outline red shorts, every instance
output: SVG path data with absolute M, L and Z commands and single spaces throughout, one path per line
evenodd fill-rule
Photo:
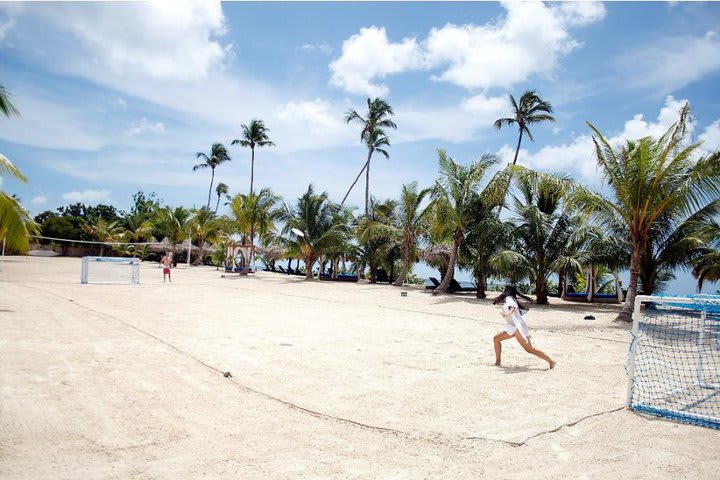
M 169 275 L 170 273 L 170 268 L 166 267 L 164 268 L 163 269 L 163 273 L 164 275 L 167 274 Z

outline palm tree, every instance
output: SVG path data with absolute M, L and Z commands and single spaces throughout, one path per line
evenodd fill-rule
M 192 212 L 190 220 L 190 227 L 191 237 L 197 241 L 199 249 L 199 254 L 193 265 L 203 264 L 205 253 L 205 245 L 206 241 L 213 242 L 221 232 L 221 224 L 215 216 L 213 212 L 206 208 L 201 208 Z
M 181 243 L 189 236 L 189 222 L 191 215 L 190 211 L 182 207 L 173 208 L 169 206 L 157 210 L 153 223 L 157 227 L 164 232 L 166 232 L 168 240 L 172 246 L 173 260 L 175 257 L 177 244 Z
M 259 193 L 238 194 L 229 202 L 235 231 L 241 235 L 244 243 L 249 242 L 252 247 L 248 265 L 253 265 L 254 247 L 256 235 L 262 237 L 275 230 L 275 221 L 281 217 L 281 211 L 276 207 L 281 199 L 268 188 L 263 188 Z
M 149 219 L 141 221 L 139 216 L 131 216 L 127 218 L 128 224 L 128 228 L 125 232 L 125 240 L 136 244 L 145 242 L 151 238 L 153 229 L 152 223 Z M 135 257 L 139 250 L 137 245 L 132 245 L 130 249 Z
M 219 182 L 216 188 L 217 200 L 216 206 L 214 212 L 216 215 L 218 209 L 221 196 L 225 196 L 229 201 L 231 199 L 228 195 L 229 189 L 228 185 L 225 184 L 221 182 Z
M 117 223 L 119 222 L 107 222 L 105 219 L 101 218 L 93 223 L 84 225 L 84 230 L 89 234 L 93 235 L 98 241 L 102 242 L 100 249 L 100 256 L 104 256 L 105 243 L 115 243 L 123 240 L 125 233 L 124 228 Z
M 391 145 L 384 129 L 388 128 L 397 129 L 396 125 L 390 118 L 394 113 L 391 106 L 383 100 L 379 98 L 372 100 L 368 97 L 367 102 L 368 109 L 365 117 L 361 116 L 356 110 L 349 110 L 346 114 L 345 118 L 347 123 L 355 122 L 361 124 L 362 128 L 360 137 L 362 142 L 367 146 L 368 152 L 367 160 L 360 172 L 343 199 L 340 205 L 344 205 L 345 200 L 364 170 L 366 173 L 365 212 L 366 216 L 369 212 L 369 180 L 370 162 L 373 154 L 376 150 L 380 152 L 388 159 L 389 155 L 384 147 Z
M 494 122 L 494 126 L 499 130 L 504 125 L 510 126 L 514 124 L 518 125 L 519 134 L 513 165 L 517 164 L 516 163 L 520 148 L 523 135 L 526 132 L 531 141 L 535 141 L 528 127 L 528 125 L 545 121 L 555 122 L 555 118 L 551 115 L 552 111 L 552 107 L 550 103 L 542 100 L 534 90 L 528 90 L 521 96 L 519 104 L 512 95 L 508 95 L 511 103 L 514 117 L 499 118 Z
M 428 188 L 418 191 L 417 182 L 403 185 L 397 208 L 397 212 L 393 217 L 394 221 L 385 223 L 377 221 L 368 228 L 371 235 L 395 239 L 399 245 L 403 262 L 400 273 L 394 281 L 394 286 L 402 286 L 413 262 L 417 261 L 418 254 L 417 250 L 418 241 L 427 229 L 427 223 L 426 216 L 427 206 L 423 208 L 420 207 L 425 197 L 431 193 L 432 189 Z
M 434 290 L 438 293 L 445 293 L 453 277 L 459 248 L 473 215 L 473 207 L 476 203 L 478 195 L 477 188 L 489 168 L 498 162 L 498 158 L 491 154 L 486 154 L 466 167 L 458 164 L 442 149 L 438 150 L 440 174 L 432 193 L 432 215 L 431 228 L 437 236 L 439 230 L 452 234 L 452 243 L 448 268 L 439 286 Z
M 506 249 L 496 254 L 491 260 L 497 269 L 505 272 L 508 277 L 524 277 L 535 283 L 536 299 L 538 304 L 548 304 L 547 282 L 550 275 L 561 269 L 565 261 L 564 254 L 568 245 L 582 223 L 573 217 L 563 200 L 569 180 L 565 178 L 534 172 L 515 167 L 515 176 L 520 198 L 514 197 L 514 216 L 511 220 L 514 226 L 512 248 Z
M 212 186 L 214 181 L 214 171 L 216 167 L 225 162 L 232 161 L 224 145 L 220 143 L 214 143 L 211 148 L 211 152 L 209 156 L 203 152 L 199 152 L 195 155 L 197 159 L 203 159 L 203 162 L 194 166 L 193 171 L 210 167 L 212 173 L 211 176 L 211 181 L 208 194 L 208 199 L 206 208 L 209 209 L 212 190 Z
M 402 238 L 399 231 L 391 227 L 397 221 L 395 216 L 397 204 L 394 200 L 388 199 L 379 203 L 373 196 L 370 200 L 369 214 L 359 217 L 355 226 L 355 235 L 359 241 L 359 250 L 362 254 L 364 261 L 370 269 L 370 283 L 375 283 L 377 279 L 378 268 L 387 263 L 391 264 L 389 270 L 392 270 L 392 251 L 401 244 Z
M 296 254 L 304 259 L 306 270 L 306 279 L 312 279 L 312 273 L 313 265 L 323 253 L 345 242 L 349 233 L 346 226 L 342 223 L 336 223 L 336 212 L 341 208 L 329 201 L 327 192 L 316 194 L 311 183 L 308 189 L 297 201 L 295 206 L 284 205 L 282 218 L 285 222 L 283 233 L 289 237 L 288 244 L 288 255 Z M 301 235 L 294 233 L 301 231 Z
M 7 117 L 14 115 L 19 115 L 19 111 L 15 107 L 10 99 L 10 94 L 6 88 L 0 83 L 0 113 Z
M 720 198 L 720 150 L 696 159 L 696 152 L 701 143 L 683 144 L 690 107 L 686 104 L 681 110 L 679 120 L 659 138 L 647 137 L 637 140 L 628 140 L 620 147 L 613 147 L 592 124 L 587 123 L 592 130 L 598 164 L 610 191 L 609 197 L 584 189 L 576 189 L 573 200 L 589 211 L 597 214 L 603 222 L 609 225 L 619 225 L 626 229 L 632 249 L 630 265 L 630 278 L 626 300 L 616 320 L 631 321 L 642 262 L 650 247 L 652 233 L 657 224 L 675 211 L 694 212 L 704 205 Z
M 242 126 L 242 138 L 233 140 L 231 144 L 251 148 L 251 174 L 250 193 L 253 194 L 254 172 L 254 167 L 255 147 L 272 146 L 276 146 L 270 139 L 267 134 L 270 130 L 264 124 L 262 120 L 257 119 L 253 119 L 248 126 L 244 124 Z

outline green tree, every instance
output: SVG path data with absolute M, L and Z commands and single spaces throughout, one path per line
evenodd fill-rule
M 153 219 L 153 225 L 157 228 L 166 233 L 168 240 L 171 245 L 173 256 L 175 258 L 177 244 L 181 243 L 189 236 L 189 222 L 191 215 L 190 211 L 182 207 L 177 207 L 173 209 L 170 205 L 157 210 Z
M 231 199 L 228 195 L 229 191 L 229 187 L 225 183 L 219 182 L 216 188 L 217 199 L 216 206 L 214 212 L 216 215 L 219 205 L 222 196 L 224 196 L 229 200 Z
M 200 208 L 192 212 L 189 223 L 191 235 L 197 242 L 199 249 L 199 254 L 194 263 L 196 265 L 204 264 L 205 250 L 205 242 L 214 242 L 222 232 L 222 224 L 215 216 L 213 212 L 206 208 Z
M 253 119 L 249 126 L 244 124 L 242 126 L 242 137 L 232 141 L 232 145 L 239 145 L 243 147 L 250 147 L 251 151 L 251 172 L 250 193 L 253 194 L 255 147 L 275 146 L 268 136 L 270 129 L 266 127 L 263 121 L 258 119 Z
M 95 223 L 87 223 L 84 227 L 85 231 L 93 236 L 98 241 L 103 242 L 100 246 L 100 256 L 104 256 L 105 248 L 105 243 L 113 243 L 122 241 L 125 231 L 117 222 L 108 222 L 104 219 L 100 218 Z
M 389 155 L 386 149 L 390 144 L 385 129 L 389 128 L 396 129 L 396 124 L 390 119 L 394 114 L 391 106 L 383 100 L 379 98 L 372 100 L 368 97 L 367 102 L 367 113 L 364 117 L 354 110 L 349 110 L 346 114 L 345 118 L 347 123 L 359 123 L 362 127 L 360 138 L 361 142 L 365 143 L 368 150 L 367 159 L 363 167 L 340 204 L 343 205 L 353 187 L 364 170 L 366 174 L 365 207 L 365 214 L 368 215 L 369 211 L 369 186 L 370 162 L 373 154 L 376 150 L 381 153 L 388 159 Z
M 451 234 L 452 242 L 448 268 L 439 286 L 434 290 L 438 293 L 446 293 L 450 282 L 453 278 L 460 245 L 474 214 L 473 207 L 477 202 L 479 185 L 488 169 L 498 162 L 498 158 L 491 154 L 486 154 L 466 167 L 455 162 L 442 148 L 438 152 L 440 170 L 438 179 L 432 193 L 432 219 L 430 224 L 435 236 L 439 236 L 442 231 Z
M 344 243 L 349 233 L 346 226 L 341 223 L 335 223 L 336 213 L 340 207 L 329 201 L 327 192 L 316 194 L 311 183 L 308 189 L 297 201 L 295 206 L 284 204 L 282 218 L 285 222 L 283 233 L 289 237 L 288 244 L 288 255 L 298 254 L 304 261 L 306 269 L 306 279 L 312 279 L 312 272 L 313 266 L 320 256 L 339 245 Z M 295 232 L 301 232 L 300 236 Z
M 510 102 L 512 106 L 512 117 L 507 117 L 498 119 L 494 122 L 494 126 L 499 130 L 504 125 L 510 126 L 517 125 L 519 132 L 517 145 L 513 163 L 515 165 L 517 160 L 524 132 L 531 141 L 535 141 L 528 127 L 529 125 L 546 121 L 555 122 L 555 118 L 552 115 L 552 107 L 550 103 L 541 99 L 537 93 L 533 90 L 527 90 L 521 97 L 518 103 L 513 95 L 509 95 Z
M 214 181 L 214 171 L 221 163 L 232 161 L 224 145 L 220 143 L 214 143 L 211 148 L 210 156 L 202 152 L 198 152 L 195 157 L 198 159 L 202 159 L 202 162 L 192 167 L 194 172 L 200 169 L 211 168 L 211 180 L 208 195 L 208 199 L 206 207 L 209 211 L 211 198 L 212 188 Z
M 613 147 L 592 124 L 587 124 L 592 128 L 598 166 L 607 184 L 609 192 L 608 197 L 585 189 L 577 189 L 573 200 L 589 211 L 596 213 L 604 223 L 622 226 L 627 232 L 632 249 L 630 265 L 630 279 L 626 299 L 617 320 L 631 321 L 642 260 L 649 250 L 653 231 L 658 222 L 675 211 L 693 212 L 720 198 L 720 152 L 716 151 L 696 159 L 699 142 L 686 145 L 684 141 L 690 106 L 686 104 L 681 110 L 679 120 L 659 138 L 645 137 L 639 140 L 626 140 L 621 146 Z
M 275 222 L 282 214 L 277 206 L 280 201 L 280 197 L 276 195 L 268 188 L 263 188 L 258 193 L 238 194 L 230 201 L 230 208 L 234 230 L 242 236 L 244 242 L 254 246 L 256 237 L 262 238 L 271 232 L 275 231 Z M 250 258 L 248 262 L 253 265 L 254 259 Z

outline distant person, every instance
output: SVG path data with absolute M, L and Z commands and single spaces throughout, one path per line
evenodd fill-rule
M 533 347 L 531 341 L 527 323 L 522 314 L 528 308 L 518 302 L 517 297 L 518 293 L 516 287 L 508 285 L 503 292 L 494 300 L 493 304 L 503 303 L 502 312 L 505 322 L 501 331 L 494 336 L 495 366 L 501 366 L 501 342 L 514 337 L 520 344 L 524 350 L 548 362 L 550 370 L 554 368 L 557 363 L 543 352 Z
M 166 253 L 164 257 L 161 259 L 160 264 L 163 269 L 163 282 L 167 281 L 166 280 L 166 276 L 169 282 L 172 282 L 171 277 L 172 255 L 171 253 Z

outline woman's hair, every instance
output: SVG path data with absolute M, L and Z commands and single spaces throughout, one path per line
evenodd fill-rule
M 529 310 L 528 306 L 520 302 L 517 297 L 519 296 L 531 303 L 532 299 L 518 292 L 516 287 L 512 285 L 506 285 L 504 290 L 493 302 L 493 304 L 498 304 L 504 302 L 505 298 L 512 297 L 518 305 L 518 306 L 522 314 L 525 311 Z

